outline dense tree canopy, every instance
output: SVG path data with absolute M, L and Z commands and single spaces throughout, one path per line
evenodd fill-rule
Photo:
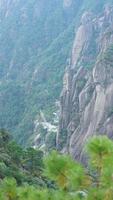
M 91 200 L 113 200 L 113 142 L 105 136 L 101 136 L 95 137 L 89 140 L 85 148 L 85 152 L 87 153 L 88 157 L 88 163 L 86 168 L 81 164 L 75 161 L 68 155 L 63 155 L 53 150 L 49 155 L 43 157 L 43 152 L 31 148 L 23 150 L 19 145 L 9 139 L 9 135 L 4 131 L 0 131 L 0 179 L 1 177 L 0 186 L 0 200 L 78 200 L 82 199 Z M 3 142 L 6 141 L 6 143 Z

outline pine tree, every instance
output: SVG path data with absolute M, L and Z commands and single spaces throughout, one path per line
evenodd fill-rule
M 113 200 L 113 142 L 105 136 L 96 136 L 89 140 L 86 146 L 87 153 L 89 157 L 88 162 L 88 167 L 84 167 L 80 164 L 72 159 L 69 155 L 63 155 L 55 151 L 51 152 L 49 155 L 44 158 L 44 170 L 43 174 L 46 180 L 50 180 L 51 184 L 42 187 L 34 185 L 25 184 L 17 185 L 15 178 L 6 178 L 0 182 L 0 200 Z M 37 162 L 39 164 L 37 157 L 34 151 L 30 151 L 30 156 L 31 154 L 30 160 L 34 159 L 33 164 L 33 170 Z M 34 162 L 36 158 L 36 163 Z

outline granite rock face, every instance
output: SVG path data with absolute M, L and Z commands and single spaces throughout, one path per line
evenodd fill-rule
M 100 16 L 95 16 L 89 12 L 85 12 L 82 17 L 80 25 L 76 33 L 72 51 L 72 55 L 69 64 L 66 68 L 64 78 L 64 82 L 63 89 L 61 95 L 61 108 L 60 115 L 59 132 L 57 138 L 57 147 L 64 152 L 69 152 L 75 158 L 80 160 L 84 160 L 84 144 L 88 138 L 96 134 L 106 134 L 112 138 L 113 136 L 113 7 L 106 5 L 103 12 Z M 65 131 L 65 137 L 63 136 Z

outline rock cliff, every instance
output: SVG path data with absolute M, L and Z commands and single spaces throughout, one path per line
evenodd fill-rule
M 80 125 L 80 121 L 83 120 L 83 114 L 86 108 L 86 103 L 88 103 L 93 90 L 95 90 L 95 80 L 93 76 L 92 67 L 97 66 L 95 61 L 99 61 L 99 55 L 103 54 L 102 51 L 106 53 L 107 45 L 112 43 L 112 30 L 111 26 L 112 22 L 112 7 L 106 6 L 104 14 L 102 14 L 102 9 L 105 4 L 113 1 L 113 0 L 102 0 L 100 1 L 90 0 L 21 0 L 0 0 L 0 128 L 7 130 L 12 133 L 12 134 L 17 141 L 24 146 L 28 146 L 32 144 L 39 146 L 47 145 L 48 141 L 52 140 L 52 145 L 49 144 L 50 147 L 56 144 L 54 126 L 58 127 L 57 124 L 54 120 L 57 109 L 56 102 L 59 102 L 59 98 L 62 88 L 62 79 L 64 74 L 66 62 L 71 52 L 73 40 L 74 41 L 71 59 L 68 59 L 68 64 L 64 78 L 64 88 L 62 94 L 62 108 L 60 124 L 60 134 L 63 129 L 62 140 L 59 133 L 56 140 L 70 141 L 65 138 L 70 137 L 67 131 L 71 125 L 73 123 L 72 132 Z M 40 112 L 44 114 L 46 121 L 40 116 Z M 74 39 L 74 28 L 77 36 Z M 109 34 L 104 37 L 104 33 Z M 86 87 L 89 83 L 90 87 Z M 63 148 L 63 142 L 61 142 Z M 50 127 L 52 128 L 50 132 Z M 79 27 L 77 32 L 78 25 Z
M 90 12 L 85 12 L 82 17 L 80 25 L 76 33 L 72 51 L 72 55 L 67 67 L 66 67 L 63 84 L 63 88 L 60 101 L 61 107 L 60 115 L 59 132 L 57 138 L 57 147 L 64 152 L 68 152 L 72 154 L 75 159 L 84 160 L 84 144 L 88 138 L 96 134 L 106 134 L 110 137 L 113 137 L 113 6 L 106 5 L 102 13 L 97 16 Z

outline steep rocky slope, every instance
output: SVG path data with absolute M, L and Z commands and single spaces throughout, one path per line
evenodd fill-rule
M 33 144 L 39 146 L 47 144 L 48 142 L 52 140 L 52 145 L 55 146 L 55 136 L 57 131 L 55 131 L 58 124 L 58 119 L 56 122 L 59 97 L 62 87 L 62 80 L 66 63 L 72 66 L 73 64 L 72 70 L 77 69 L 74 65 L 78 66 L 77 62 L 79 61 L 79 65 L 89 68 L 94 64 L 97 52 L 98 46 L 93 38 L 99 38 L 99 30 L 104 28 L 100 21 L 100 28 L 97 26 L 97 31 L 94 31 L 94 23 L 96 27 L 96 22 L 92 23 L 94 17 L 91 13 L 83 17 L 82 24 L 79 29 L 74 44 L 71 63 L 68 58 L 70 55 L 74 38 L 74 30 L 77 31 L 77 28 L 80 24 L 80 18 L 84 11 L 92 10 L 95 15 L 102 11 L 102 9 L 105 3 L 112 2 L 112 0 L 103 0 L 99 1 L 91 0 L 29 0 L 0 0 L 0 128 L 3 128 L 11 132 L 17 141 L 24 146 Z M 78 87 L 82 88 L 87 79 L 85 78 L 80 82 Z M 67 70 L 67 71 L 64 79 L 71 78 Z M 70 120 L 68 115 L 66 115 L 66 123 Z M 85 75 L 87 70 L 84 68 L 82 73 Z M 81 55 L 82 48 L 84 45 L 83 55 Z M 75 106 L 77 110 L 79 107 Z M 70 105 L 68 108 L 65 109 L 70 109 Z M 77 120 L 79 120 L 76 114 Z M 43 113 L 43 118 L 41 113 Z
M 57 138 L 57 147 L 63 151 L 71 153 L 73 157 L 81 160 L 84 158 L 83 154 L 84 150 L 83 146 L 87 139 L 95 134 L 106 134 L 110 137 L 113 137 L 113 6 L 107 5 L 104 7 L 104 11 L 95 16 L 94 12 L 85 12 L 82 17 L 80 25 L 76 33 L 72 51 L 72 55 L 68 65 L 65 72 L 64 79 L 64 84 L 61 96 L 61 109 L 59 131 Z

